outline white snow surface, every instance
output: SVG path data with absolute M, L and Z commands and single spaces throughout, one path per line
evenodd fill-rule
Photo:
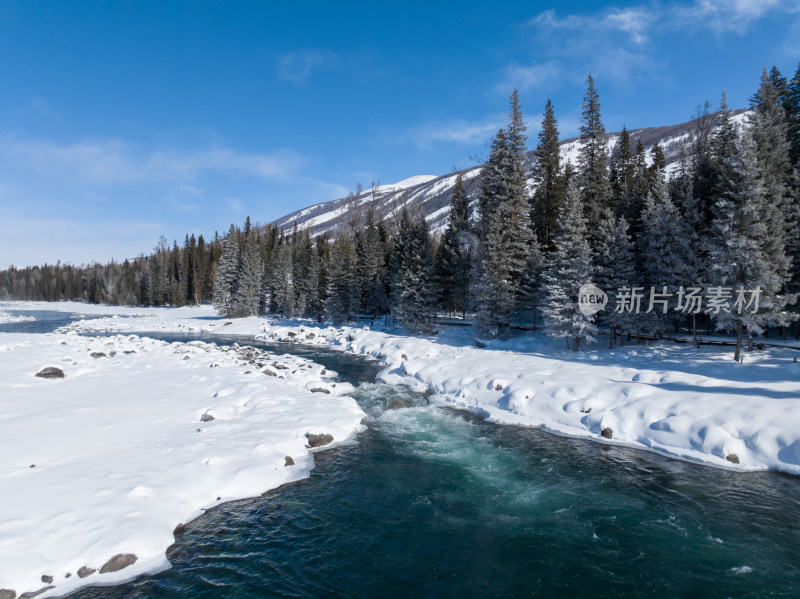
M 380 379 L 430 393 L 433 402 L 474 411 L 497 423 L 539 427 L 555 433 L 644 449 L 707 465 L 741 471 L 772 469 L 800 475 L 800 364 L 794 361 L 799 351 L 790 347 L 768 347 L 747 354 L 744 364 L 734 363 L 732 348 L 662 342 L 648 347 L 636 345 L 609 350 L 598 343 L 585 353 L 565 350 L 563 341 L 530 334 L 477 349 L 469 327 L 441 327 L 438 337 L 409 337 L 395 331 L 353 326 L 335 328 L 300 320 L 214 318 L 210 308 L 121 308 L 80 304 L 16 303 L 12 308 L 55 309 L 107 316 L 72 324 L 65 333 L 44 336 L 0 334 L 0 419 L 3 423 L 0 444 L 5 460 L 0 501 L 0 588 L 34 589 L 41 574 L 56 575 L 60 595 L 81 565 L 96 567 L 116 553 L 134 552 L 142 559 L 118 575 L 124 577 L 165 566 L 164 550 L 172 541 L 172 528 L 222 500 L 253 495 L 308 474 L 312 462 L 304 446 L 306 432 L 331 432 L 338 441 L 352 438 L 363 414 L 346 396 L 311 394 L 306 388 L 320 383 L 319 367 L 305 363 L 306 373 L 283 380 L 243 371 L 251 368 L 231 353 L 203 344 L 165 344 L 134 337 L 80 338 L 73 331 L 197 331 L 238 334 L 317 345 L 377 358 L 384 366 Z M 63 367 L 68 377 L 62 380 L 39 380 L 32 375 L 47 364 Z M 114 358 L 91 359 L 90 351 L 117 350 Z M 298 466 L 283 468 L 283 455 L 292 455 Z M 199 422 L 206 410 L 218 419 L 207 423 Z M 280 358 L 288 364 L 304 363 L 300 358 Z M 600 436 L 605 427 L 612 431 L 611 440 Z M 129 347 L 137 354 L 120 354 Z
M 222 502 L 255 496 L 286 483 L 307 477 L 313 465 L 312 450 L 307 447 L 306 433 L 330 433 L 335 441 L 321 450 L 352 441 L 366 415 L 348 394 L 352 386 L 331 381 L 332 373 L 303 358 L 263 352 L 242 347 L 229 350 L 203 342 L 167 343 L 139 336 L 85 337 L 69 331 L 50 334 L 0 333 L 0 511 L 0 589 L 13 589 L 18 595 L 43 589 L 42 575 L 53 576 L 52 588 L 39 597 L 61 596 L 87 584 L 113 584 L 170 566 L 164 552 L 174 541 L 173 530 Z M 181 317 L 194 321 L 212 315 L 209 309 L 155 310 L 145 317 L 179 331 Z M 29 305 L 23 307 L 110 314 L 141 314 L 141 310 L 66 303 Z M 136 563 L 116 573 L 98 573 L 113 555 L 135 553 Z M 34 375 L 47 365 L 63 369 L 63 379 L 41 379 Z M 81 580 L 76 573 L 84 566 L 98 571 Z M 292 456 L 295 466 L 285 466 L 285 456 Z M 328 394 L 310 389 L 327 388 Z M 123 318 L 130 324 L 140 318 Z M 214 420 L 200 421 L 205 414 Z

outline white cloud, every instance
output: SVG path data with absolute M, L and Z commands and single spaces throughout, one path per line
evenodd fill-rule
M 553 89 L 555 82 L 559 79 L 561 72 L 561 66 L 553 60 L 548 62 L 529 65 L 526 66 L 515 64 L 508 65 L 505 69 L 505 76 L 502 82 L 497 86 L 500 91 L 507 92 L 515 88 L 521 91 L 543 87 L 547 89 Z
M 291 151 L 280 151 L 270 154 L 254 154 L 221 147 L 210 147 L 198 150 L 163 150 L 145 151 L 133 144 L 120 139 L 59 143 L 48 140 L 0 136 L 0 156 L 5 163 L 32 170 L 44 175 L 67 178 L 93 184 L 114 184 L 140 182 L 160 182 L 188 184 L 204 173 L 211 172 L 233 175 L 246 175 L 264 178 L 285 178 L 293 174 L 305 161 Z
M 289 52 L 278 57 L 279 77 L 297 84 L 305 82 L 310 76 L 314 70 L 325 69 L 333 69 L 338 67 L 339 62 L 338 55 L 332 52 L 304 49 Z
M 505 116 L 492 116 L 481 122 L 472 122 L 461 120 L 453 120 L 436 124 L 428 124 L 413 128 L 400 136 L 400 141 L 411 141 L 420 146 L 425 146 L 436 143 L 448 143 L 471 144 L 488 141 L 505 123 Z
M 223 201 L 229 206 L 232 211 L 239 213 L 244 213 L 247 209 L 244 203 L 240 200 L 234 197 L 223 197 Z

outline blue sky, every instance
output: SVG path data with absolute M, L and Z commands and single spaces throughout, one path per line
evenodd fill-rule
M 800 0 L 688 0 L 681 2 L 470 2 L 311 2 L 294 5 L 262 1 L 55 2 L 3 0 L 0 11 L 0 266 L 120 260 L 150 251 L 162 234 L 181 243 L 186 232 L 210 236 L 247 217 L 263 224 L 298 208 L 345 195 L 358 184 L 391 183 L 418 174 L 440 174 L 474 165 L 487 151 L 490 138 L 503 123 L 510 91 L 517 86 L 533 140 L 547 99 L 552 98 L 563 138 L 576 134 L 586 74 L 594 74 L 607 130 L 681 123 L 706 99 L 716 105 L 724 88 L 732 107 L 744 107 L 757 86 L 762 67 L 775 65 L 790 77 L 800 61 Z

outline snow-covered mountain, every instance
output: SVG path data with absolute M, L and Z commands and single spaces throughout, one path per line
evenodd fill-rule
M 284 230 L 296 225 L 300 228 L 308 228 L 313 237 L 327 232 L 334 235 L 338 228 L 366 209 L 370 203 L 378 213 L 389 219 L 406 204 L 413 213 L 423 211 L 433 231 L 440 231 L 446 228 L 450 202 L 457 176 L 461 174 L 468 197 L 473 204 L 478 197 L 481 166 L 476 166 L 444 175 L 423 175 L 413 176 L 394 184 L 376 186 L 345 197 L 311 206 L 289 214 L 270 223 Z M 657 142 L 662 146 L 667 162 L 667 171 L 669 175 L 677 168 L 681 147 L 688 145 L 696 125 L 695 120 L 675 125 L 629 130 L 634 150 L 640 139 L 649 155 L 650 150 Z M 562 165 L 568 161 L 576 165 L 579 149 L 579 138 L 571 138 L 560 141 Z M 610 155 L 619 140 L 619 131 L 608 135 L 608 151 Z M 738 127 L 743 125 L 748 113 L 744 110 L 734 111 L 734 120 Z M 532 150 L 526 155 L 529 166 L 535 159 Z

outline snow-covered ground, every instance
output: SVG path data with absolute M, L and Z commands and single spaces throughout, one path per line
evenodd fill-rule
M 60 596 L 86 584 L 109 584 L 168 567 L 164 551 L 174 542 L 173 529 L 225 501 L 254 496 L 308 475 L 314 461 L 306 434 L 332 434 L 331 447 L 351 441 L 362 426 L 363 411 L 347 394 L 353 387 L 331 381 L 332 373 L 307 360 L 240 347 L 227 350 L 201 342 L 171 344 L 137 336 L 88 337 L 68 332 L 52 334 L 0 333 L 0 567 L 0 590 L 14 590 L 17 596 L 51 586 L 41 597 Z M 136 562 L 116 572 L 102 572 L 104 566 L 116 555 L 136 555 Z M 120 310 L 58 303 L 58 309 L 114 313 Z M 47 366 L 63 370 L 64 378 L 44 379 L 34 375 Z M 178 310 L 150 310 L 151 317 L 165 320 L 185 314 Z M 202 310 L 187 311 L 193 318 L 208 316 Z M 52 309 L 54 305 L 40 303 L 39 308 Z
M 468 327 L 444 327 L 438 337 L 410 337 L 364 327 L 327 327 L 308 322 L 257 318 L 219 319 L 209 307 L 172 309 L 119 308 L 81 304 L 14 303 L 0 309 L 54 309 L 102 316 L 74 324 L 59 334 L 45 336 L 1 335 L 0 451 L 15 458 L 7 462 L 2 485 L 13 494 L 0 496 L 0 564 L 13 563 L 14 581 L 27 567 L 24 589 L 32 589 L 30 563 L 40 561 L 35 580 L 49 568 L 60 577 L 59 594 L 82 564 L 95 568 L 114 554 L 131 552 L 151 560 L 140 569 L 161 567 L 173 527 L 221 500 L 254 494 L 306 474 L 312 464 L 304 447 L 306 431 L 330 431 L 337 440 L 352 438 L 362 412 L 346 397 L 308 392 L 322 380 L 319 367 L 305 363 L 304 373 L 283 380 L 256 373 L 246 359 L 205 344 L 164 344 L 133 337 L 83 339 L 73 332 L 192 331 L 253 336 L 288 342 L 322 345 L 382 360 L 382 380 L 432 392 L 431 401 L 475 411 L 498 423 L 542 427 L 556 433 L 627 445 L 725 468 L 744 470 L 774 469 L 800 475 L 800 367 L 797 349 L 770 347 L 748 354 L 744 364 L 733 363 L 732 349 L 667 343 L 606 350 L 600 343 L 584 354 L 564 350 L 563 341 L 530 335 L 476 349 Z M 42 381 L 33 377 L 39 366 L 66 364 L 67 379 Z M 116 350 L 115 357 L 90 358 L 92 351 Z M 65 507 L 49 507 L 51 497 L 64 495 Z M 283 455 L 292 455 L 298 465 L 290 469 L 283 466 Z M 281 358 L 293 371 L 300 358 Z M 208 409 L 216 421 L 199 422 Z M 140 562 L 118 574 L 129 577 Z M 86 534 L 64 537 L 82 526 Z M 85 475 L 91 486 L 74 483 Z M 3 570 L 0 588 L 8 587 Z

